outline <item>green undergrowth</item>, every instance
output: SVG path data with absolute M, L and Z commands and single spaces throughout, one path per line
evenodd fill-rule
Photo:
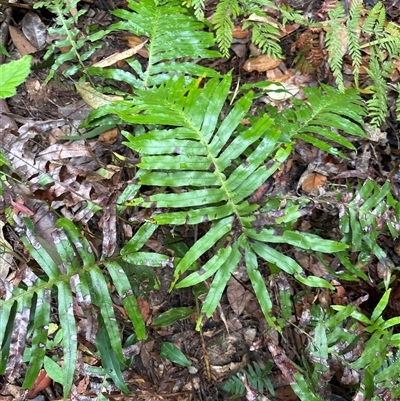
M 199 20 L 178 1 L 128 1 L 129 9 L 113 11 L 119 21 L 104 30 L 81 36 L 74 25 L 84 11 L 70 18 L 69 10 L 79 2 L 75 0 L 66 5 L 60 1 L 36 3 L 36 7 L 47 7 L 58 15 L 54 32 L 66 38 L 55 42 L 50 52 L 67 45 L 71 50 L 57 56 L 49 79 L 65 61 L 78 61 L 63 73 L 69 77 L 78 71 L 84 73 L 79 88 L 91 88 L 91 94 L 100 98 L 103 93 L 122 95 L 124 100 L 104 98 L 81 127 L 83 135 L 103 124 L 121 127 L 125 146 L 134 152 L 135 175 L 119 195 L 115 206 L 117 215 L 127 210 L 145 217 L 132 225 L 134 235 L 113 255 L 95 256 L 80 224 L 65 218 L 58 219 L 49 245 L 38 238 L 31 220 L 9 211 L 8 220 L 17 232 L 35 264 L 23 263 L 19 282 L 14 284 L 1 277 L 0 326 L 0 372 L 13 382 L 18 376 L 22 365 L 28 367 L 23 380 L 23 388 L 30 388 L 43 365 L 51 377 L 62 384 L 65 399 L 72 389 L 78 355 L 77 323 L 74 314 L 74 302 L 89 316 L 95 309 L 100 326 L 95 341 L 101 365 L 95 372 L 105 378 L 110 378 L 121 391 L 129 392 L 122 375 L 132 361 L 124 356 L 123 348 L 148 337 L 137 299 L 158 288 L 160 279 L 154 269 L 174 269 L 169 291 L 191 287 L 198 303 L 196 310 L 189 308 L 174 309 L 156 319 L 155 326 L 167 325 L 194 314 L 197 319 L 196 329 L 201 329 L 203 318 L 212 316 L 221 300 L 230 276 L 243 265 L 268 325 L 268 336 L 273 329 L 282 336 L 294 311 L 287 293 L 280 293 L 281 309 L 276 310 L 268 282 L 280 274 L 294 279 L 298 285 L 310 292 L 327 290 L 334 294 L 336 289 L 331 280 L 352 282 L 369 281 L 368 273 L 362 268 L 372 259 L 384 264 L 386 273 L 378 286 L 382 296 L 371 315 L 367 316 L 352 305 L 310 306 L 308 319 L 300 329 L 308 339 L 304 353 L 296 363 L 291 385 L 301 400 L 321 400 L 330 391 L 331 369 L 356 371 L 358 375 L 353 385 L 354 391 L 375 400 L 380 391 L 390 391 L 395 397 L 400 391 L 396 371 L 400 361 L 388 355 L 396 355 L 400 336 L 394 330 L 400 318 L 384 318 L 395 270 L 384 250 L 377 243 L 381 235 L 396 238 L 399 230 L 400 205 L 392 194 L 390 182 L 378 184 L 371 180 L 332 198 L 278 194 L 255 201 L 252 197 L 289 159 L 300 140 L 336 157 L 344 157 L 347 151 L 357 151 L 356 141 L 366 141 L 364 122 L 368 107 L 357 90 L 325 86 L 303 89 L 308 101 L 293 100 L 292 106 L 281 112 L 271 106 L 259 107 L 256 114 L 250 112 L 260 93 L 268 93 L 269 82 L 240 86 L 234 92 L 231 73 L 221 74 L 202 65 L 205 59 L 219 57 L 209 26 Z M 113 68 L 87 67 L 86 62 L 99 45 L 102 38 L 115 32 L 128 32 L 147 39 L 148 60 L 144 66 L 134 57 L 127 60 L 129 71 Z M 299 231 L 297 222 L 312 209 L 327 203 L 335 205 L 340 221 L 340 235 L 335 239 L 324 238 L 316 232 Z M 322 277 L 306 272 L 286 249 L 307 251 L 323 261 L 325 255 L 333 255 L 340 261 L 341 269 L 333 270 L 326 266 L 329 275 Z M 261 366 L 252 364 L 243 372 L 260 392 L 274 393 L 268 377 L 272 360 Z M 111 291 L 119 296 L 136 338 L 121 338 L 120 322 L 115 318 Z M 180 247 L 167 239 L 163 245 L 170 252 L 156 252 L 145 244 L 164 228 L 175 233 Z M 166 343 L 160 355 L 185 367 L 191 362 L 177 349 Z M 226 390 L 243 395 L 240 377 L 226 383 Z M 187 229 L 201 233 L 190 245 L 181 236 Z M 54 316 L 53 301 L 57 306 L 57 334 L 48 334 Z M 118 90 L 118 81 L 131 87 L 130 95 Z

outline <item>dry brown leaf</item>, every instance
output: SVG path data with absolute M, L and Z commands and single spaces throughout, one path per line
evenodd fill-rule
M 85 156 L 87 157 L 91 157 L 91 154 L 88 150 L 84 142 L 85 141 L 74 141 L 76 142 L 60 144 L 62 143 L 57 143 L 48 147 L 48 148 L 38 154 L 38 155 L 42 160 L 51 161 L 55 161 L 67 158 L 73 158 Z
M 38 49 L 35 48 L 29 41 L 21 31 L 12 26 L 9 26 L 9 32 L 12 40 L 19 53 L 23 56 L 29 54 L 35 53 Z
M 52 381 L 50 377 L 49 377 L 44 369 L 42 369 L 39 373 L 39 374 L 32 388 L 28 391 L 27 396 L 27 398 L 31 398 L 35 397 L 38 393 L 49 387 Z
M 232 309 L 236 315 L 240 315 L 244 310 L 247 306 L 249 302 L 253 297 L 252 293 L 245 288 L 242 284 L 238 282 L 235 278 L 231 277 L 228 283 L 227 290 L 227 297 L 230 305 Z
M 134 35 L 125 35 L 121 38 L 127 42 L 128 47 L 132 48 L 137 46 L 141 44 L 143 42 L 138 36 Z M 143 47 L 138 52 L 138 54 L 145 58 L 149 58 L 149 54 L 147 48 Z
M 33 46 L 37 48 L 38 50 L 42 48 L 46 45 L 47 34 L 47 30 L 46 26 L 42 21 L 38 14 L 30 11 L 24 17 L 22 21 L 22 30 L 25 36 Z
M 301 187 L 304 191 L 309 192 L 310 192 L 324 185 L 327 180 L 327 177 L 321 174 L 317 173 L 310 173 L 302 182 Z
M 105 145 L 110 145 L 116 142 L 116 141 L 118 137 L 118 128 L 113 128 L 113 129 L 106 131 L 99 135 L 98 140 L 100 142 Z
M 248 60 L 244 63 L 243 68 L 245 71 L 250 72 L 254 71 L 263 72 L 276 68 L 282 61 L 282 60 L 270 57 L 270 56 L 265 55 L 261 55 L 259 56 Z
M 244 30 L 239 26 L 235 26 L 233 30 L 232 29 L 233 38 L 240 39 L 242 39 L 248 36 L 249 32 L 248 30 Z
M 150 312 L 150 308 L 149 304 L 146 300 L 139 297 L 137 297 L 137 299 L 138 307 L 143 318 L 144 322 L 146 322 L 149 320 Z
M 131 48 L 120 53 L 115 53 L 112 55 L 92 65 L 95 67 L 107 67 L 116 63 L 122 60 L 126 60 L 126 59 L 131 57 L 139 52 L 139 50 L 143 48 L 143 47 L 147 41 L 147 40 L 132 48 Z

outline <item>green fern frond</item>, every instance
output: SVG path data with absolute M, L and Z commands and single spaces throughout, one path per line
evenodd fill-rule
M 262 53 L 276 58 L 283 58 L 282 50 L 279 43 L 280 37 L 280 33 L 279 29 L 271 24 L 251 21 L 246 21 L 243 25 L 243 29 L 252 28 L 252 43 L 260 49 Z
M 187 7 L 189 7 L 193 8 L 195 16 L 199 21 L 203 21 L 204 17 L 204 12 L 205 4 L 204 0 L 184 0 L 182 4 Z
M 335 154 L 341 154 L 338 149 L 330 145 L 336 143 L 349 149 L 355 149 L 353 144 L 342 135 L 331 129 L 341 130 L 348 134 L 362 137 L 366 136 L 362 128 L 364 124 L 363 119 L 365 112 L 361 99 L 357 91 L 352 89 L 347 89 L 342 93 L 338 90 L 322 84 L 322 90 L 317 88 L 305 88 L 303 89 L 308 99 L 309 105 L 303 101 L 293 100 L 294 107 L 287 109 L 282 113 L 277 113 L 275 109 L 269 108 L 269 111 L 273 117 L 277 126 L 291 138 L 298 138 L 310 143 L 315 146 L 328 153 Z M 346 104 L 346 109 L 342 106 Z
M 248 365 L 247 369 L 243 369 L 235 375 L 230 378 L 225 382 L 221 388 L 225 391 L 235 396 L 243 396 L 246 390 L 240 377 L 244 374 L 246 375 L 250 386 L 256 389 L 258 392 L 263 393 L 267 391 L 274 396 L 275 394 L 272 384 L 268 376 L 271 371 L 272 363 L 269 361 L 263 369 L 258 363 L 253 361 L 253 363 Z
M 348 243 L 354 252 L 369 252 L 374 254 L 379 260 L 384 261 L 387 259 L 386 254 L 382 248 L 378 245 L 378 236 L 382 233 L 389 232 L 395 238 L 397 237 L 400 229 L 400 220 L 398 214 L 399 206 L 398 202 L 394 200 L 391 194 L 391 185 L 387 181 L 381 188 L 373 180 L 367 180 L 361 188 L 357 192 L 349 203 L 346 210 L 342 211 L 343 216 L 341 219 L 341 231 L 344 235 L 343 242 Z
M 205 31 L 203 22 L 198 21 L 195 17 L 190 14 L 188 9 L 182 7 L 180 0 L 171 0 L 162 4 L 153 0 L 146 0 L 138 2 L 131 0 L 127 3 L 131 11 L 119 9 L 112 13 L 122 20 L 112 25 L 107 29 L 94 34 L 89 37 L 92 42 L 97 42 L 107 34 L 117 31 L 127 31 L 139 36 L 146 36 L 149 42 L 146 46 L 149 53 L 148 61 L 144 69 L 137 59 L 131 59 L 127 61 L 133 72 L 110 68 L 91 67 L 86 70 L 88 74 L 99 76 L 103 78 L 126 82 L 134 88 L 150 88 L 167 80 L 172 76 L 186 75 L 188 77 L 215 76 L 219 75 L 215 70 L 196 64 L 195 60 L 199 58 L 203 59 L 221 57 L 220 53 L 211 49 L 215 44 L 213 34 Z
M 344 82 L 342 70 L 343 62 L 343 36 L 347 33 L 344 25 L 345 15 L 344 9 L 341 3 L 337 2 L 336 8 L 328 13 L 329 19 L 327 25 L 327 30 L 325 39 L 325 43 L 329 54 L 328 57 L 328 62 L 332 70 L 337 85 L 340 91 L 344 92 Z
M 279 11 L 283 18 L 282 21 L 283 26 L 289 22 L 292 22 L 312 28 L 320 28 L 322 24 L 313 20 L 308 16 L 304 15 L 303 11 L 299 10 L 295 10 L 288 6 L 283 4 L 279 7 Z
M 153 187 L 153 193 L 150 197 L 139 195 L 125 204 L 150 210 L 152 223 L 160 225 L 189 225 L 206 224 L 210 227 L 177 264 L 173 286 L 181 288 L 199 283 L 214 275 L 211 286 L 201 311 L 209 316 L 213 313 L 221 297 L 230 275 L 244 256 L 249 275 L 265 316 L 270 324 L 275 325 L 270 315 L 272 303 L 258 267 L 258 257 L 293 275 L 300 281 L 315 286 L 330 286 L 325 280 L 314 277 L 310 280 L 302 276 L 302 268 L 293 260 L 282 254 L 267 243 L 290 243 L 303 248 L 337 252 L 344 246 L 332 241 L 323 241 L 318 237 L 303 233 L 287 232 L 277 235 L 272 230 L 262 229 L 262 217 L 254 212 L 260 207 L 248 202 L 248 198 L 269 178 L 290 154 L 293 144 L 289 141 L 281 142 L 282 133 L 274 128 L 272 119 L 264 114 L 249 128 L 240 127 L 240 123 L 247 114 L 252 104 L 253 95 L 250 91 L 239 100 L 222 122 L 220 115 L 228 96 L 231 82 L 230 75 L 221 79 L 213 78 L 200 89 L 195 82 L 185 86 L 183 78 L 169 81 L 152 91 L 137 91 L 133 101 L 105 106 L 105 111 L 117 115 L 127 123 L 171 127 L 163 130 L 153 129 L 137 136 L 124 132 L 127 139 L 126 145 L 140 155 L 139 169 L 135 178 L 138 184 Z M 200 257 L 211 249 L 213 255 L 199 273 L 195 271 L 182 279 Z M 352 132 L 355 128 L 347 121 L 348 130 Z
M 384 6 L 382 2 L 378 1 L 372 9 L 368 13 L 362 26 L 362 32 L 370 35 L 374 35 L 379 36 L 383 34 L 386 20 L 386 15 Z
M 74 379 L 77 357 L 77 329 L 73 309 L 74 301 L 85 311 L 97 307 L 108 337 L 97 338 L 100 345 L 108 344 L 108 348 L 113 350 L 117 369 L 124 363 L 119 327 L 115 318 L 111 296 L 106 276 L 95 259 L 89 243 L 72 222 L 64 218 L 57 220 L 56 228 L 52 234 L 54 244 L 48 243 L 35 234 L 33 223 L 28 219 L 14 216 L 15 229 L 21 236 L 22 242 L 43 271 L 40 278 L 26 265 L 21 273 L 22 286 L 9 283 L 6 279 L 0 277 L 0 285 L 6 295 L 0 302 L 0 341 L 2 345 L 0 367 L 0 372 L 12 381 L 19 375 L 23 354 L 28 356 L 28 368 L 23 385 L 27 389 L 33 385 L 43 364 L 46 352 L 47 330 L 50 320 L 50 304 L 52 293 L 57 297 L 58 315 L 62 336 L 63 366 L 62 370 L 64 397 L 68 396 Z M 168 256 L 140 251 L 144 244 L 158 227 L 150 223 L 145 223 L 121 251 L 121 261 L 108 261 L 104 264 L 122 301 L 125 310 L 134 326 L 138 339 L 146 338 L 145 324 L 141 315 L 135 295 L 132 290 L 125 265 L 136 266 L 166 266 L 171 264 Z M 122 374 L 114 370 L 114 372 L 105 371 L 124 392 L 128 389 L 121 379 Z
M 233 36 L 233 30 L 234 26 L 232 20 L 238 16 L 240 12 L 240 8 L 237 0 L 222 0 L 217 3 L 215 14 L 214 14 L 212 22 L 216 33 L 216 39 L 219 47 L 224 57 L 229 57 L 229 50 L 232 42 Z
M 76 59 L 78 60 L 78 65 L 74 65 L 66 69 L 63 73 L 64 76 L 70 76 L 74 74 L 80 69 L 85 69 L 84 62 L 102 45 L 99 43 L 92 44 L 82 55 L 80 51 L 87 42 L 88 44 L 88 39 L 82 34 L 76 26 L 78 19 L 87 12 L 84 8 L 75 13 L 71 13 L 72 9 L 77 7 L 79 0 L 73 0 L 68 2 L 61 0 L 51 0 L 53 1 L 38 2 L 34 4 L 34 8 L 45 7 L 56 15 L 56 26 L 49 29 L 49 34 L 58 37 L 64 38 L 55 41 L 49 48 L 44 57 L 45 61 L 53 54 L 57 48 L 70 49 L 56 56 L 53 64 L 47 77 L 45 82 L 47 82 L 53 77 L 55 72 L 63 63 Z
M 369 68 L 366 68 L 368 74 L 374 83 L 366 88 L 373 92 L 372 97 L 366 101 L 368 114 L 371 118 L 371 125 L 376 127 L 380 125 L 385 121 L 388 109 L 387 100 L 388 95 L 387 91 L 388 91 L 386 78 L 389 76 L 389 72 L 392 68 L 391 63 L 380 61 L 374 51 L 371 51 Z
M 363 8 L 362 0 L 352 1 L 349 13 L 349 18 L 346 23 L 348 43 L 348 50 L 349 54 L 352 59 L 352 63 L 354 70 L 354 79 L 356 86 L 358 86 L 359 78 L 359 70 L 362 63 L 362 56 L 360 40 L 360 36 L 361 30 L 360 25 L 361 15 Z

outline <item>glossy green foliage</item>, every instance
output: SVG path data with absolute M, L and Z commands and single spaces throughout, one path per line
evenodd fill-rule
M 249 111 L 253 98 L 253 92 L 247 92 L 229 110 L 223 120 L 221 113 L 228 97 L 231 82 L 230 75 L 221 79 L 213 78 L 200 88 L 196 80 L 186 85 L 183 78 L 171 79 L 161 86 L 150 91 L 137 91 L 133 100 L 114 103 L 103 108 L 93 114 L 113 113 L 127 123 L 148 125 L 160 127 L 138 135 L 125 132 L 126 145 L 140 155 L 136 183 L 130 192 L 130 200 L 124 205 L 148 209 L 151 213 L 150 221 L 157 225 L 192 225 L 207 224 L 210 228 L 185 254 L 178 262 L 175 268 L 173 287 L 180 288 L 196 285 L 213 276 L 211 287 L 202 307 L 202 312 L 210 317 L 219 302 L 229 277 L 244 256 L 248 272 L 258 299 L 268 320 L 274 324 L 269 316 L 272 304 L 263 279 L 258 269 L 259 259 L 264 260 L 293 275 L 302 283 L 312 286 L 332 288 L 323 278 L 303 277 L 303 270 L 297 262 L 281 253 L 269 244 L 286 242 L 304 249 L 331 253 L 345 250 L 347 245 L 323 239 L 317 236 L 288 230 L 281 233 L 273 230 L 258 228 L 263 225 L 261 216 L 255 212 L 260 208 L 257 204 L 248 202 L 248 198 L 269 178 L 291 153 L 292 145 L 273 124 L 272 120 L 267 114 L 263 115 L 248 128 L 240 124 Z M 195 268 L 196 261 L 212 249 L 212 255 L 199 271 Z M 141 185 L 153 188 L 152 195 L 143 197 L 140 192 Z M 348 132 L 361 135 L 362 131 L 350 122 Z
M 291 138 L 298 138 L 315 146 L 328 153 L 336 155 L 344 155 L 332 144 L 337 144 L 352 150 L 356 150 L 352 142 L 336 130 L 340 130 L 348 134 L 361 137 L 366 137 L 363 128 L 363 118 L 365 111 L 360 97 L 356 90 L 350 89 L 346 89 L 343 94 L 338 90 L 323 84 L 321 88 L 303 88 L 309 103 L 303 101 L 293 100 L 295 107 L 285 109 L 283 113 L 278 113 L 276 109 L 272 108 L 268 108 L 275 121 L 277 126 Z
M 32 57 L 27 55 L 18 60 L 13 61 L 0 65 L 0 99 L 8 98 L 15 95 L 17 86 L 23 83 L 26 79 L 30 72 Z
M 353 252 L 359 252 L 358 261 L 358 266 L 363 266 L 368 264 L 374 255 L 379 260 L 386 272 L 384 279 L 386 287 L 388 286 L 394 266 L 383 249 L 379 246 L 378 237 L 383 233 L 388 233 L 395 239 L 398 235 L 400 224 L 400 204 L 392 195 L 390 182 L 386 182 L 383 186 L 379 186 L 375 181 L 368 179 L 357 191 L 346 205 L 343 201 L 340 206 L 341 212 L 340 228 L 344 235 L 342 242 L 347 243 Z M 364 280 L 369 280 L 364 274 L 347 260 L 343 259 L 344 266 Z
M 245 374 L 249 383 L 251 387 L 255 388 L 258 392 L 262 394 L 267 390 L 272 396 L 276 395 L 273 387 L 271 381 L 268 376 L 271 373 L 272 363 L 268 361 L 263 369 L 258 363 L 254 362 L 248 365 L 248 367 L 242 370 L 238 373 L 225 382 L 221 388 L 225 391 L 237 397 L 245 395 L 245 387 L 241 378 Z
M 134 88 L 147 89 L 166 81 L 171 75 L 204 76 L 216 76 L 220 75 L 214 70 L 197 64 L 195 60 L 199 58 L 203 59 L 220 57 L 220 53 L 212 49 L 215 43 L 213 35 L 204 30 L 205 26 L 200 22 L 185 8 L 181 6 L 182 2 L 178 0 L 171 0 L 167 2 L 160 3 L 154 0 L 136 1 L 131 0 L 127 2 L 131 11 L 119 9 L 112 13 L 122 20 L 110 26 L 107 30 L 99 32 L 91 36 L 92 41 L 97 41 L 105 35 L 117 31 L 126 31 L 135 35 L 149 38 L 146 47 L 149 54 L 144 67 L 137 59 L 131 58 L 128 62 L 134 73 L 112 68 L 107 69 L 93 67 L 88 69 L 89 74 L 126 82 Z
M 83 36 L 77 26 L 78 19 L 85 14 L 86 10 L 83 8 L 76 12 L 72 11 L 77 7 L 79 0 L 72 0 L 67 2 L 62 0 L 52 0 L 36 2 L 34 8 L 44 7 L 56 15 L 56 26 L 49 28 L 49 34 L 53 35 L 60 38 L 53 43 L 49 48 L 44 57 L 45 61 L 51 56 L 55 54 L 57 49 L 64 50 L 56 56 L 47 78 L 46 82 L 50 80 L 54 75 L 56 70 L 64 63 L 73 60 L 79 61 L 68 68 L 62 74 L 67 77 L 73 75 L 79 70 L 85 69 L 84 63 L 96 50 L 101 47 L 101 43 L 96 43 L 90 44 L 85 34 Z M 91 45 L 84 51 L 81 50 L 86 43 Z
M 71 388 L 77 361 L 77 324 L 72 303 L 76 302 L 84 311 L 95 307 L 99 311 L 102 322 L 102 331 L 98 335 L 96 341 L 105 371 L 123 391 L 127 390 L 120 371 L 125 362 L 123 356 L 119 328 L 115 316 L 108 284 L 110 276 L 127 314 L 134 327 L 138 339 L 146 338 L 145 325 L 124 266 L 132 262 L 138 265 L 155 266 L 165 265 L 169 257 L 140 251 L 143 245 L 155 230 L 156 226 L 150 223 L 144 224 L 132 239 L 121 251 L 121 261 L 105 261 L 106 270 L 101 268 L 95 257 L 87 240 L 70 220 L 62 218 L 57 221 L 56 228 L 52 234 L 53 244 L 49 243 L 36 235 L 31 221 L 14 216 L 16 230 L 21 234 L 22 242 L 43 271 L 40 275 L 32 270 L 26 265 L 21 273 L 21 283 L 13 285 L 4 278 L 0 278 L 0 284 L 7 294 L 0 302 L 0 336 L 1 352 L 0 371 L 11 380 L 19 374 L 23 356 L 28 363 L 28 367 L 23 386 L 28 389 L 33 385 L 42 366 L 52 366 L 46 359 L 46 353 L 59 346 L 63 354 L 62 374 L 55 376 L 63 384 L 64 396 L 67 397 Z M 58 316 L 62 337 L 60 344 L 51 344 L 48 338 L 48 329 L 50 321 L 50 303 L 52 296 L 56 297 L 58 308 Z

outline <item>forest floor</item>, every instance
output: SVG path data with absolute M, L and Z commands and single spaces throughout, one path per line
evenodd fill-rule
M 161 313 L 177 307 L 196 308 L 197 299 L 190 288 L 169 292 L 173 270 L 157 269 L 158 288 L 144 293 L 138 302 L 148 330 L 148 339 L 140 343 L 140 351 L 129 369 L 124 372 L 124 379 L 133 392 L 126 395 L 116 388 L 105 396 L 111 400 L 229 400 L 229 395 L 220 388 L 228 378 L 242 369 L 257 365 L 264 368 L 272 359 L 270 350 L 264 342 L 257 350 L 250 351 L 255 341 L 262 339 L 266 329 L 265 319 L 251 287 L 238 270 L 230 280 L 217 310 L 211 318 L 203 322 L 201 332 L 195 330 L 195 319 L 179 320 L 166 327 L 157 327 L 152 324 Z M 60 179 L 70 188 L 72 182 L 87 183 L 87 198 L 106 205 L 110 195 L 122 191 L 125 183 L 132 179 L 134 172 L 131 166 L 123 163 L 116 165 L 113 153 L 129 157 L 133 156 L 122 144 L 123 138 L 117 129 L 104 132 L 99 136 L 69 143 L 58 138 L 80 125 L 91 109 L 74 88 L 72 80 L 63 78 L 62 72 L 75 61 L 70 61 L 58 69 L 54 79 L 44 85 L 49 68 L 41 62 L 47 46 L 33 53 L 36 66 L 24 84 L 19 87 L 16 95 L 6 101 L 0 99 L 0 123 L 16 131 L 23 125 L 39 132 L 30 146 L 33 155 L 49 153 L 47 169 L 53 160 L 68 159 L 76 169 L 60 172 Z M 380 129 L 368 132 L 368 140 L 357 142 L 357 153 L 343 149 L 344 158 L 326 154 L 299 140 L 293 154 L 276 174 L 274 192 L 312 197 L 324 196 L 334 200 L 339 188 L 342 194 L 369 178 L 383 184 L 390 171 L 397 177 L 398 157 L 400 151 L 399 124 L 395 117 L 395 100 L 391 93 L 388 98 L 390 114 Z M 282 37 L 281 43 L 285 58 L 277 61 L 267 56 L 259 56 L 248 31 L 241 29 L 242 21 L 238 18 L 235 22 L 234 38 L 229 57 L 202 62 L 224 74 L 233 69 L 234 83 L 249 84 L 267 80 L 284 83 L 287 90 L 301 99 L 301 87 L 314 87 L 320 83 L 336 85 L 327 63 L 327 54 L 323 48 L 316 48 L 310 60 L 316 67 L 313 73 L 295 69 L 300 34 L 295 26 Z M 269 291 L 277 297 L 273 300 L 279 308 L 279 288 L 286 285 L 294 306 L 293 323 L 283 332 L 285 354 L 292 360 L 301 360 L 306 338 L 296 328 L 304 312 L 304 305 L 342 305 L 353 301 L 366 313 L 370 313 L 379 301 L 383 292 L 374 284 L 382 278 L 380 261 L 371 257 L 367 269 L 372 282 L 336 282 L 337 292 L 333 295 L 329 290 L 306 288 L 293 279 L 278 277 L 269 283 Z M 56 212 L 75 219 L 79 212 L 77 201 L 68 191 L 57 195 L 41 190 L 34 193 L 24 190 L 22 185 L 10 187 L 4 186 L 1 201 L 2 220 L 6 222 L 5 210 L 10 207 L 22 213 L 35 209 L 36 226 L 46 232 L 55 221 L 37 206 L 43 202 L 52 202 Z M 30 43 L 22 31 L 40 32 L 42 24 L 49 26 L 55 17 L 43 9 L 11 7 L 5 15 L 11 12 L 10 40 L 4 44 L 10 54 L 25 52 Z M 324 238 L 340 241 L 339 215 L 327 207 L 314 209 L 308 217 L 298 221 L 298 228 L 306 232 L 316 231 Z M 9 383 L 3 377 L 0 389 L 0 400 L 24 399 L 45 400 L 62 399 L 62 387 L 50 380 L 40 388 L 40 380 L 29 394 L 22 395 L 21 382 Z M 338 261 L 331 255 L 322 260 L 312 254 L 284 245 L 280 250 L 293 258 L 307 271 L 318 277 L 327 276 L 325 265 L 334 266 Z M 80 21 L 80 30 L 98 23 L 103 29 L 116 20 L 103 2 L 84 3 L 90 16 Z M 298 398 L 279 369 L 273 368 L 267 376 L 276 393 L 270 399 L 278 401 L 294 401 Z M 93 56 L 92 63 L 126 49 L 126 40 L 119 35 L 110 35 L 103 39 L 102 47 Z M 173 343 L 190 359 L 193 370 L 185 368 L 160 357 L 161 344 L 167 341 Z M 88 236 L 95 253 L 102 248 L 102 219 L 94 217 L 88 221 L 83 218 L 81 223 Z M 70 399 L 83 400 L 97 399 L 90 381 L 97 382 L 94 374 L 79 377 L 74 384 L 75 393 Z M 379 239 L 379 244 L 395 266 L 400 266 L 400 242 L 384 234 Z M 95 347 L 79 334 L 81 363 L 96 366 Z M 283 110 L 291 105 L 291 97 L 285 98 L 261 96 L 253 105 L 253 114 L 257 115 L 257 108 L 269 103 Z M 323 20 L 328 2 L 313 1 L 296 5 L 300 9 Z M 167 240 L 176 235 L 164 228 L 146 245 L 157 251 L 168 249 Z M 341 400 L 353 399 L 352 389 L 340 383 L 340 378 L 334 377 L 331 381 L 332 392 Z M 78 164 L 89 154 L 94 163 L 114 172 L 107 179 Z M 11 227 L 5 226 L 4 237 L 18 254 L 28 257 L 21 242 Z M 400 297 L 400 288 L 397 284 L 392 287 L 392 297 L 386 312 L 386 318 L 400 316 L 400 307 L 396 299 Z M 120 303 L 115 297 L 115 307 L 124 339 L 133 334 Z M 122 248 L 130 234 L 126 226 L 119 225 L 120 229 L 113 240 L 118 248 Z M 386 5 L 387 18 L 399 23 L 400 7 L 389 1 Z M 207 226 L 199 226 L 198 231 L 178 232 L 189 243 L 205 232 Z M 30 180 L 38 173 L 28 166 L 20 176 L 22 181 Z M 395 85 L 400 81 L 400 64 L 389 79 Z M 206 1 L 206 17 L 212 16 L 216 2 Z M 353 86 L 353 77 L 351 73 L 345 76 L 345 86 Z M 398 197 L 398 181 L 394 180 L 393 193 Z M 146 54 L 143 50 L 138 59 L 146 64 Z M 115 8 L 125 8 L 126 4 L 114 4 Z M 272 192 L 271 188 L 263 188 L 264 192 Z M 27 10 L 32 17 L 27 21 Z

